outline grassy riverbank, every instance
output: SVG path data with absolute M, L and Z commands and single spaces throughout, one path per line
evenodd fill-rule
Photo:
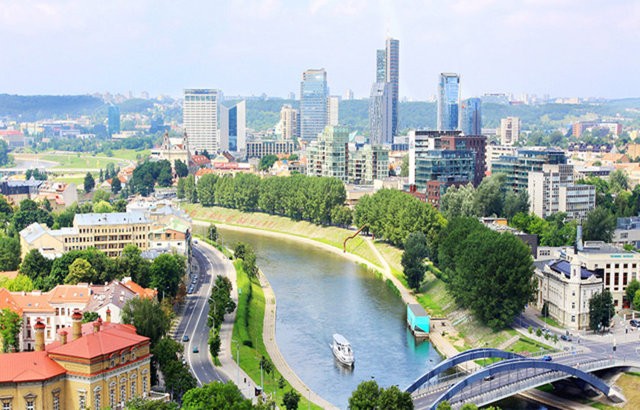
M 469 312 L 459 308 L 454 299 L 447 290 L 444 282 L 437 278 L 438 268 L 429 263 L 429 270 L 419 293 L 414 293 L 419 303 L 434 317 L 448 317 L 458 332 L 446 336 L 453 345 L 459 350 L 485 346 L 509 348 L 519 340 L 505 346 L 517 333 L 511 329 L 495 332 L 477 321 Z M 353 235 L 354 231 L 335 227 L 323 227 L 303 221 L 294 221 L 288 218 L 260 213 L 247 213 L 232 209 L 217 207 L 204 208 L 198 204 L 182 204 L 183 209 L 194 218 L 234 226 L 250 227 L 260 230 L 276 232 L 306 238 L 341 249 L 345 238 Z M 384 242 L 377 241 L 373 243 L 388 264 L 392 273 L 404 286 L 408 287 L 402 271 L 401 262 L 402 251 Z M 382 269 L 383 263 L 361 237 L 357 237 L 347 242 L 347 251 L 363 258 Z
M 241 262 L 237 261 L 234 264 L 237 273 L 238 301 L 236 320 L 233 330 L 232 352 L 236 361 L 238 345 L 239 347 L 240 366 L 256 383 L 260 383 L 260 361 L 263 356 L 271 362 L 262 338 L 265 309 L 265 299 L 263 291 L 257 279 L 250 279 L 244 271 Z M 274 366 L 270 374 L 263 372 L 264 383 L 263 388 L 265 392 L 273 397 L 279 407 L 284 393 L 293 389 L 285 379 L 283 388 L 279 387 L 280 374 Z M 299 408 L 308 408 L 309 404 L 303 392 L 298 392 L 301 396 Z M 317 409 L 322 409 L 312 403 L 310 408 Z

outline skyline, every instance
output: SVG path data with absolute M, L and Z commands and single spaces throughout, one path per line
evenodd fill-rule
M 569 0 L 524 0 L 511 2 L 495 0 L 458 0 L 442 4 L 435 0 L 405 2 L 352 0 L 316 0 L 302 3 L 282 0 L 171 3 L 142 0 L 134 3 L 119 1 L 106 3 L 65 0 L 55 2 L 9 0 L 0 8 L 0 33 L 5 63 L 0 68 L 0 94 L 87 94 L 97 92 L 167 94 L 178 98 L 186 88 L 219 88 L 227 95 L 257 95 L 284 96 L 293 91 L 299 99 L 299 83 L 303 70 L 324 67 L 332 95 L 342 95 L 351 88 L 357 98 L 367 97 L 376 78 L 376 52 L 388 36 L 400 40 L 400 99 L 426 100 L 437 94 L 438 74 L 453 71 L 461 75 L 461 97 L 466 98 L 498 92 L 539 95 L 618 98 L 639 96 L 640 82 L 633 71 L 640 58 L 630 51 L 640 47 L 640 33 L 634 24 L 640 20 L 640 4 L 629 0 L 602 6 L 602 2 Z

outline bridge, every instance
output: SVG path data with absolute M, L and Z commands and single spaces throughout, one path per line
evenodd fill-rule
M 598 370 L 625 367 L 640 367 L 640 360 L 629 360 L 625 357 L 617 357 L 600 353 L 577 351 L 566 352 L 543 358 L 531 358 L 496 349 L 482 348 L 469 350 L 447 359 L 420 377 L 404 390 L 412 394 L 415 408 L 435 410 L 438 404 L 446 400 L 456 409 L 467 403 L 473 403 L 479 406 L 483 406 L 536 387 L 568 378 L 576 378 L 590 385 L 613 401 L 624 401 L 622 394 L 591 373 Z M 467 366 L 465 371 L 452 374 L 446 374 L 452 368 L 472 361 L 471 366 Z M 484 367 L 472 362 L 479 359 L 497 359 L 503 359 Z

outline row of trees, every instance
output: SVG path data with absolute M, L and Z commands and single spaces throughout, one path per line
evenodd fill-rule
M 173 181 L 171 163 L 167 160 L 163 160 L 155 162 L 147 160 L 136 167 L 130 180 L 128 186 L 130 193 L 137 193 L 143 196 L 147 196 L 154 191 L 156 183 L 161 187 L 167 187 L 171 186 Z
M 528 212 L 529 204 L 529 200 L 527 192 L 523 191 L 519 193 L 515 193 L 506 186 L 506 176 L 503 174 L 495 174 L 483 180 L 476 190 L 471 184 L 458 187 L 454 186 L 449 187 L 446 192 L 442 197 L 440 203 L 440 210 L 444 216 L 448 219 L 461 216 L 474 216 L 478 217 L 491 216 L 505 217 L 509 219 L 519 212 Z
M 213 357 L 217 357 L 220 351 L 221 345 L 220 332 L 221 326 L 224 321 L 224 315 L 231 313 L 235 310 L 236 304 L 231 298 L 232 282 L 225 276 L 217 276 L 211 291 L 211 294 L 208 300 L 209 307 L 208 326 L 210 329 L 209 340 L 208 340 L 210 351 Z
M 125 247 L 121 255 L 115 259 L 110 259 L 102 252 L 94 248 L 83 250 L 72 250 L 53 260 L 46 259 L 36 248 L 28 252 L 20 266 L 20 272 L 31 280 L 35 288 L 47 291 L 60 284 L 75 284 L 80 282 L 95 283 L 102 283 L 125 277 L 131 277 L 133 281 L 144 287 L 150 287 L 158 289 L 160 301 L 165 297 L 176 297 L 181 281 L 185 274 L 186 262 L 183 256 L 175 254 L 162 254 L 152 261 L 142 258 L 140 249 L 131 243 Z
M 450 220 L 446 229 L 442 230 L 438 241 L 437 256 L 438 265 L 442 272 L 442 277 L 451 293 L 462 307 L 470 309 L 479 320 L 494 329 L 500 329 L 510 325 L 515 318 L 534 295 L 535 287 L 532 277 L 534 270 L 529 247 L 512 234 L 496 232 L 486 227 L 476 219 L 462 217 Z
M 422 232 L 429 243 L 435 242 L 440 231 L 445 226 L 446 221 L 441 214 L 430 205 L 404 192 L 390 189 L 383 189 L 370 196 L 365 196 L 359 200 L 354 211 L 354 223 L 359 227 L 366 226 L 365 230 L 373 234 L 376 238 L 385 240 L 398 247 L 403 247 L 408 236 L 413 232 Z
M 195 189 L 189 177 L 178 183 L 178 194 L 189 201 L 194 203 L 194 191 L 197 192 L 197 201 L 204 206 L 211 206 L 215 205 L 247 211 L 261 211 L 271 214 L 286 216 L 296 220 L 305 220 L 318 224 L 349 224 L 351 214 L 343 210 L 346 197 L 346 192 L 343 184 L 339 179 L 324 177 L 310 177 L 302 175 L 296 175 L 288 177 L 271 177 L 262 179 L 254 174 L 239 174 L 235 176 L 221 176 L 207 174 L 200 178 Z

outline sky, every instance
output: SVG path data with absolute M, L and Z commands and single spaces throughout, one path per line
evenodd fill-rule
M 83 94 L 102 92 L 181 96 L 184 88 L 218 88 L 226 95 L 253 95 L 286 96 L 290 91 L 299 94 L 302 71 L 311 68 L 326 68 L 331 94 L 340 95 L 351 88 L 357 98 L 367 97 L 375 77 L 376 49 L 383 48 L 387 35 L 400 40 L 400 97 L 423 101 L 435 95 L 439 72 L 460 73 L 462 96 L 469 97 L 498 92 L 539 95 L 619 98 L 640 96 L 640 0 L 309 0 L 213 0 L 191 1 L 139 0 L 0 0 L 0 94 Z

